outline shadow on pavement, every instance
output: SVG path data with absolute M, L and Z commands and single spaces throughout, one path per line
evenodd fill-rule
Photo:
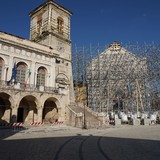
M 11 136 L 23 130 L 29 129 L 22 126 L 0 126 L 0 140 L 2 140 Z
M 156 160 L 160 159 L 160 140 L 144 140 L 140 139 L 120 138 L 111 137 L 97 136 L 90 135 L 84 136 L 78 134 L 74 136 L 66 137 L 60 137 L 60 135 L 54 135 L 56 133 L 52 132 L 54 137 L 42 138 L 36 138 L 36 133 L 32 133 L 34 137 L 27 138 L 27 136 L 25 140 L 25 136 L 21 135 L 22 140 L 18 138 L 10 139 L 5 139 L 0 141 L 0 159 L 3 160 L 61 160 L 152 160 Z M 43 133 L 44 137 L 46 133 Z

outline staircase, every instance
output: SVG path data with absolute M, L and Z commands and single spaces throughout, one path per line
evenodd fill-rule
M 88 128 L 86 129 L 93 128 L 98 128 L 102 126 L 102 119 L 101 119 L 97 117 L 97 113 L 96 113 L 87 107 L 86 106 L 84 110 L 84 106 L 81 104 L 73 104 L 68 107 L 72 112 L 73 113 L 76 115 L 82 115 L 82 117 L 75 116 L 76 119 L 75 120 L 76 124 L 75 122 L 74 126 L 84 128 Z M 74 121 L 73 119 L 72 121 Z

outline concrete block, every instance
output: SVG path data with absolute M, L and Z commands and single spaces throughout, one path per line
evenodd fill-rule
M 140 125 L 140 119 L 138 119 L 134 118 L 132 121 L 132 125 Z
M 121 125 L 121 119 L 115 119 L 115 126 Z
M 141 124 L 144 125 L 150 125 L 151 124 L 151 120 L 147 118 L 145 118 L 141 120 Z

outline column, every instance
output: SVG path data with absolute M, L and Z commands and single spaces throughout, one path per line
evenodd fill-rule
M 49 4 L 49 8 L 48 11 L 49 9 L 48 14 L 48 28 L 47 28 L 50 32 L 51 30 L 51 23 L 52 13 L 52 9 L 50 5 Z
M 33 121 L 36 122 L 38 121 L 38 113 L 34 111 L 33 115 L 34 113 L 34 117 Z
M 35 62 L 32 61 L 31 68 L 30 72 L 31 70 L 30 80 L 30 84 L 34 84 L 35 82 L 35 77 L 36 79 L 35 74 L 36 74 L 35 71 Z
M 39 108 L 38 111 L 38 116 L 37 120 L 38 122 L 42 122 L 43 109 L 41 108 Z
M 47 81 L 46 86 L 50 87 L 50 76 L 51 78 L 50 73 L 47 73 L 46 78 Z
M 27 118 L 29 119 L 27 121 L 32 123 L 34 120 L 34 111 L 33 110 L 29 110 Z
M 9 59 L 9 66 L 8 71 L 7 80 L 10 80 L 12 75 L 12 69 L 14 65 L 13 58 L 13 56 L 10 56 Z
M 56 74 L 54 73 L 56 73 L 55 66 L 55 58 L 52 58 L 51 60 L 50 73 L 50 82 L 49 86 L 51 87 L 55 87 L 55 78 Z
M 12 108 L 11 115 L 11 120 L 10 118 L 11 123 L 13 123 L 17 122 L 17 113 L 18 109 L 16 108 Z
M 4 70 L 3 79 L 1 80 L 7 81 L 8 71 L 8 65 L 6 65 L 4 66 Z
M 64 107 L 62 108 L 58 108 L 58 121 L 65 121 L 66 116 L 65 118 L 66 115 L 65 112 L 65 108 Z
M 11 109 L 9 108 L 7 109 L 6 109 L 3 115 L 3 118 L 8 124 L 10 121 Z

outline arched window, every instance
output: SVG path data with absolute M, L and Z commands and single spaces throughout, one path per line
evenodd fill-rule
M 40 67 L 38 70 L 37 77 L 37 85 L 40 86 L 45 86 L 45 81 L 46 73 L 46 69 L 44 67 Z
M 38 15 L 37 18 L 37 31 L 38 35 L 40 35 L 42 31 L 42 13 Z
M 26 74 L 27 66 L 25 63 L 21 62 L 20 61 L 17 65 L 17 72 L 16 77 L 16 81 L 20 83 L 25 83 Z
M 4 61 L 1 57 L 0 60 L 0 81 L 2 78 L 3 70 L 4 62 Z
M 60 34 L 63 34 L 63 26 L 64 22 L 63 18 L 59 17 L 57 19 L 57 29 Z

